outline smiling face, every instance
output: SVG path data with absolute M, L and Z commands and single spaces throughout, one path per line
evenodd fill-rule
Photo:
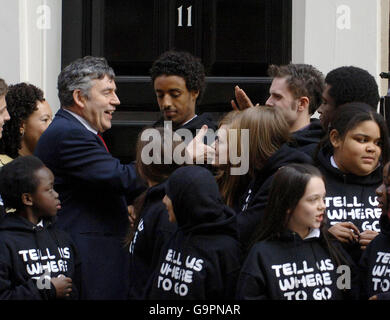
M 47 167 L 43 167 L 36 171 L 35 176 L 39 182 L 37 188 L 35 192 L 31 194 L 32 204 L 32 208 L 34 213 L 37 218 L 56 216 L 57 210 L 61 208 L 60 203 L 59 196 L 57 192 L 53 189 L 54 181 L 54 175 Z
M 390 199 L 390 175 L 389 177 L 390 162 L 389 162 L 384 166 L 383 171 L 383 180 L 381 185 L 376 189 L 376 193 L 378 197 L 378 201 L 379 203 L 378 207 L 382 209 L 382 212 L 386 212 L 390 219 L 389 212 L 390 207 L 388 202 Z
M 37 109 L 28 117 L 26 121 L 23 121 L 20 130 L 22 134 L 20 155 L 32 155 L 35 149 L 37 143 L 39 139 L 42 134 L 47 128 L 51 122 L 53 116 L 52 111 L 47 101 L 37 101 Z
M 82 117 L 96 130 L 101 133 L 111 128 L 112 113 L 116 110 L 116 106 L 121 103 L 116 94 L 116 88 L 115 81 L 106 75 L 103 79 L 98 79 L 92 80 L 93 84 L 89 91 L 88 96 L 81 99 L 82 106 L 81 113 Z
M 199 91 L 190 91 L 187 89 L 185 79 L 179 76 L 171 75 L 160 75 L 154 81 L 154 89 L 157 97 L 157 101 L 160 109 L 163 114 L 164 120 L 171 121 L 176 125 L 181 125 L 188 121 L 195 116 L 195 108 L 196 100 L 199 94 Z
M 304 239 L 309 233 L 311 229 L 320 228 L 321 224 L 323 221 L 326 207 L 324 201 L 326 193 L 325 186 L 323 179 L 319 177 L 313 176 L 306 185 L 305 192 L 295 208 L 292 212 L 288 212 L 289 214 L 288 229 L 297 233 Z
M 360 123 L 354 128 L 347 132 L 344 138 L 339 137 L 337 130 L 333 129 L 330 134 L 330 140 L 334 149 L 334 160 L 341 171 L 345 173 L 351 173 L 360 176 L 364 176 L 368 175 L 376 169 L 381 153 L 381 138 L 380 129 L 378 125 L 375 121 L 369 120 Z
M 165 195 L 162 201 L 167 209 L 169 218 L 168 218 L 171 223 L 175 223 L 176 221 L 176 217 L 173 209 L 173 205 L 171 199 L 167 196 L 169 195 Z
M 3 127 L 6 121 L 10 120 L 10 116 L 8 112 L 5 97 L 5 95 L 1 95 L 3 96 L 0 96 L 0 138 L 2 137 L 3 129 Z

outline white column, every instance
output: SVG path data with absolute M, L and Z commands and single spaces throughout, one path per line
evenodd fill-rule
M 19 20 L 20 48 L 19 52 L 20 60 L 20 81 L 31 83 L 41 88 L 44 92 L 46 97 L 54 112 L 59 108 L 56 85 L 61 66 L 61 14 L 62 0 L 19 0 Z
M 387 82 L 380 81 L 379 74 L 386 67 L 389 56 L 388 34 L 389 26 L 389 0 L 328 0 L 324 1 L 312 0 L 293 0 L 293 21 L 292 62 L 312 64 L 325 74 L 336 67 L 353 65 L 367 70 L 377 79 L 382 94 L 387 91 Z

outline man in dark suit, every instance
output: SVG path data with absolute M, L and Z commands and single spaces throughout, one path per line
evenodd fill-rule
M 100 134 L 111 128 L 112 115 L 120 101 L 117 97 L 113 71 L 104 58 L 84 57 L 73 62 L 62 70 L 58 78 L 58 91 L 61 107 L 51 124 L 41 137 L 34 153 L 53 171 L 55 178 L 54 188 L 60 195 L 62 208 L 58 213 L 58 227 L 68 232 L 77 244 L 82 261 L 83 291 L 82 296 L 86 299 L 123 299 L 127 298 L 128 280 L 128 254 L 123 244 L 123 238 L 128 230 L 129 222 L 125 195 L 134 189 L 136 177 L 135 168 L 131 165 L 122 165 L 119 160 L 111 156 Z

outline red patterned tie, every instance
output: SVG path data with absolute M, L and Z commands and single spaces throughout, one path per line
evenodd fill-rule
M 102 136 L 98 133 L 97 134 L 99 138 L 100 138 L 104 145 L 106 150 L 108 151 L 106 152 L 109 152 L 108 148 Z

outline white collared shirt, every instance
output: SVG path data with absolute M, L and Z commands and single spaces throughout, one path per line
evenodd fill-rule
M 309 233 L 304 239 L 305 240 L 311 238 L 319 238 L 320 236 L 320 229 L 318 228 L 315 228 L 311 229 Z
M 182 124 L 181 126 L 184 126 L 185 125 L 191 121 L 198 116 L 197 115 L 196 113 L 194 116 L 194 117 Z
M 88 122 L 83 118 L 77 114 L 67 109 L 64 108 L 62 109 L 74 116 L 78 121 L 84 125 L 86 129 L 92 132 L 96 135 L 98 134 L 98 132 L 90 126 Z

